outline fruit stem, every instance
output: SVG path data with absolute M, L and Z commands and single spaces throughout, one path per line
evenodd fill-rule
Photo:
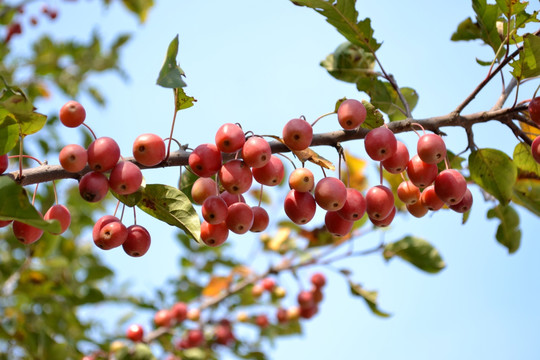
M 420 128 L 423 132 L 423 134 L 425 134 L 425 130 L 424 128 L 421 124 L 417 123 L 411 123 L 411 128 L 415 134 L 416 134 L 420 137 L 421 135 L 412 127 L 415 125 L 419 127 L 420 127 Z
M 39 183 L 37 183 L 35 189 L 33 193 L 32 201 L 32 205 L 34 205 L 37 193 L 38 187 L 39 187 Z
M 120 221 L 122 221 L 124 215 L 125 207 L 126 207 L 125 204 L 123 204 L 122 209 L 121 215 L 120 217 Z
M 89 125 L 88 125 L 84 122 L 81 124 L 86 127 L 90 132 L 92 135 L 95 141 L 97 138 L 97 137 L 94 132 L 90 127 Z
M 320 120 L 325 117 L 336 113 L 335 111 L 327 113 L 326 113 L 318 117 L 311 125 L 312 127 Z
M 21 154 L 23 155 L 12 155 L 7 157 L 11 159 L 14 158 L 28 158 L 33 160 L 39 163 L 39 165 L 43 165 L 43 163 L 35 157 L 28 155 Z
M 117 204 L 114 211 L 113 216 L 117 217 L 116 216 L 116 214 L 118 210 L 120 204 L 120 200 L 118 200 Z
M 294 169 L 296 169 L 296 166 L 293 160 L 287 156 L 281 153 L 276 153 L 276 155 L 279 155 L 290 161 L 293 166 Z
M 379 165 L 380 181 L 380 185 L 383 185 L 383 169 L 382 162 L 380 162 Z
M 53 191 L 55 200 L 55 204 L 58 204 L 58 199 L 56 185 L 56 183 L 53 179 L 52 183 Z
M 167 153 L 165 158 L 164 161 L 167 161 L 169 158 L 170 154 L 171 142 L 173 137 L 173 133 L 176 120 L 177 112 L 178 112 L 175 105 L 175 109 L 171 126 L 170 136 L 169 137 L 169 141 L 167 149 Z M 175 90 L 175 103 L 176 105 L 176 101 L 177 93 Z
M 137 223 L 136 212 L 136 208 L 134 205 L 133 210 L 134 225 L 138 224 Z
M 258 204 L 259 208 L 261 206 L 263 193 L 263 184 L 261 184 L 259 197 Z
M 448 156 L 445 156 L 444 160 L 446 169 L 448 170 L 450 168 L 448 158 Z

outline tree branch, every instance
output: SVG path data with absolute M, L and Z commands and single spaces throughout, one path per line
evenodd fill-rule
M 510 127 L 511 119 L 519 118 L 519 112 L 526 110 L 528 106 L 523 104 L 514 107 L 475 113 L 463 116 L 456 113 L 451 113 L 446 115 L 422 119 L 416 119 L 408 118 L 404 120 L 388 123 L 388 128 L 395 133 L 413 131 L 413 124 L 420 124 L 424 129 L 439 133 L 441 127 L 462 127 L 466 129 L 470 128 L 473 124 L 482 123 L 494 120 Z M 91 170 L 88 166 L 79 173 L 70 173 L 66 171 L 59 165 L 46 165 L 24 170 L 20 179 L 18 171 L 6 174 L 22 185 L 28 185 L 62 179 L 78 179 Z M 334 146 L 340 142 L 356 140 L 365 138 L 369 130 L 364 128 L 360 128 L 356 130 L 341 130 L 325 133 L 314 134 L 311 146 Z M 171 167 L 188 165 L 189 151 L 180 150 L 172 153 L 168 159 L 153 167 L 147 167 L 137 163 L 133 158 L 125 158 L 125 160 L 134 162 L 142 169 Z M 270 145 L 273 153 L 291 152 L 285 145 L 278 141 L 271 141 Z M 532 141 L 527 137 L 519 136 L 530 145 Z

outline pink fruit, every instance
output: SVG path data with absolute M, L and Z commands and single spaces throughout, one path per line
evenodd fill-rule
M 391 156 L 383 161 L 382 162 L 382 166 L 389 172 L 393 174 L 399 174 L 405 170 L 409 161 L 409 154 L 408 150 L 405 145 L 401 141 L 397 141 L 397 145 L 395 153 Z
M 338 212 L 339 215 L 346 220 L 353 221 L 358 220 L 362 218 L 366 210 L 366 202 L 364 197 L 361 192 L 353 188 L 347 188 L 347 195 L 346 200 L 344 205 Z
M 86 117 L 86 113 L 84 107 L 79 103 L 75 101 L 71 100 L 64 104 L 61 108 L 59 113 L 59 117 L 62 124 L 68 127 L 72 128 L 77 127 L 83 123 Z
M 308 192 L 301 192 L 294 190 L 290 190 L 286 196 L 284 200 L 284 209 L 287 216 L 295 223 L 301 225 L 308 223 L 314 216 L 316 211 L 316 203 L 314 198 L 312 194 Z
M 224 222 L 217 224 L 210 224 L 204 220 L 201 224 L 201 239 L 207 246 L 216 247 L 222 245 L 227 239 L 229 234 L 229 230 L 226 223 Z
M 459 213 L 464 213 L 471 209 L 473 203 L 473 199 L 472 194 L 468 188 L 467 189 L 463 197 L 459 203 L 450 206 L 450 210 L 451 209 Z
M 431 164 L 436 164 L 442 161 L 446 156 L 447 151 L 446 146 L 443 139 L 439 135 L 433 134 L 428 133 L 421 136 L 417 143 L 417 153 L 420 158 L 426 163 Z
M 399 184 L 397 190 L 397 194 L 399 199 L 406 204 L 413 204 L 419 201 L 421 194 L 419 188 L 410 181 L 404 181 Z
M 107 177 L 103 173 L 95 171 L 91 171 L 82 177 L 79 182 L 79 191 L 82 198 L 89 202 L 97 202 L 101 200 L 106 196 L 109 189 L 109 183 Z
M 60 164 L 66 171 L 74 173 L 80 172 L 82 170 L 86 167 L 88 159 L 87 155 L 87 151 L 82 146 L 75 144 L 66 145 L 59 153 L 59 160 Z
M 134 257 L 138 257 L 142 256 L 147 253 L 151 244 L 151 237 L 147 229 L 142 226 L 138 225 L 132 225 L 127 228 L 127 236 L 126 240 L 122 243 L 123 250 L 130 256 Z
M 263 138 L 259 136 L 252 136 L 246 140 L 242 148 L 242 157 L 245 162 L 249 166 L 253 168 L 259 168 L 267 164 L 270 160 L 271 155 L 272 155 L 270 146 L 268 142 Z
M 338 109 L 337 114 L 339 124 L 346 130 L 351 130 L 359 127 L 365 120 L 367 114 L 366 109 L 363 104 L 359 101 L 354 99 L 347 99 L 341 103 Z
M 142 341 L 144 335 L 144 331 L 142 326 L 137 324 L 133 324 L 127 329 L 126 334 L 126 338 L 134 342 L 138 342 Z
M 0 155 L 0 174 L 2 174 L 7 170 L 9 163 L 9 159 L 7 154 L 2 154 L 4 155 Z
M 218 130 L 215 136 L 215 141 L 216 145 L 221 152 L 228 153 L 233 153 L 241 149 L 245 142 L 245 136 L 243 131 L 238 125 L 230 123 L 226 123 L 221 126 Z
M 222 164 L 222 159 L 220 150 L 218 149 L 216 145 L 208 143 L 197 146 L 189 156 L 188 161 L 189 165 L 194 173 L 201 177 L 210 177 L 218 172 Z
M 128 234 L 127 228 L 119 221 L 112 221 L 102 226 L 98 233 L 98 237 L 94 239 L 94 243 L 100 248 L 104 250 L 109 250 L 120 246 L 126 241 Z
M 13 233 L 16 239 L 22 243 L 28 245 L 33 243 L 40 239 L 43 234 L 43 230 L 21 222 L 17 221 L 13 221 L 12 228 Z
M 467 189 L 467 184 L 465 179 L 462 174 L 457 171 L 453 169 L 446 169 L 439 173 L 435 179 L 434 184 L 434 188 L 437 195 L 442 201 L 449 205 L 453 205 L 459 203 L 463 197 Z
M 207 198 L 202 204 L 201 213 L 203 217 L 208 223 L 213 224 L 217 224 L 222 222 L 226 220 L 228 212 L 228 206 L 224 200 L 219 196 L 214 195 Z
M 397 148 L 397 141 L 392 131 L 385 127 L 379 127 L 369 131 L 364 140 L 364 143 L 366 151 L 371 158 L 376 161 L 383 161 L 387 159 L 392 156 L 395 152 Z
M 253 212 L 250 206 L 245 203 L 239 202 L 229 205 L 226 221 L 227 226 L 229 230 L 237 234 L 243 234 L 249 231 L 252 226 L 254 218 Z
M 303 168 L 297 168 L 293 170 L 289 176 L 288 182 L 290 188 L 301 192 L 305 192 L 312 191 L 314 187 L 315 183 L 313 173 L 309 169 L 301 167 Z
M 87 150 L 88 164 L 92 170 L 102 172 L 110 170 L 116 165 L 120 157 L 120 149 L 115 140 L 109 137 L 102 137 L 93 141 L 89 146 Z
M 142 183 L 143 178 L 142 173 L 138 166 L 131 162 L 127 161 L 120 161 L 115 165 L 110 174 L 109 179 L 109 185 L 112 191 L 120 195 L 128 195 L 133 193 L 137 191 L 140 187 Z
M 540 136 L 537 136 L 534 140 L 531 145 L 531 151 L 532 155 L 536 162 L 540 164 Z M 538 122 L 540 126 L 540 119 Z M 539 99 L 540 99 L 540 98 L 536 98 Z M 540 108 L 539 111 L 540 113 Z
M 310 124 L 306 120 L 297 118 L 291 120 L 287 122 L 283 129 L 282 135 L 283 141 L 287 147 L 293 150 L 299 151 L 304 150 L 310 146 L 313 136 L 313 130 Z
M 270 186 L 276 186 L 280 184 L 283 179 L 284 175 L 284 167 L 282 162 L 276 155 L 272 155 L 269 162 L 265 165 L 259 168 L 253 168 L 252 170 L 253 176 L 258 183 L 263 185 Z
M 133 144 L 132 151 L 134 157 L 137 162 L 145 166 L 153 166 L 158 164 L 162 162 L 166 155 L 166 148 L 164 140 L 160 136 L 150 133 L 139 135 L 135 140 Z
M 254 217 L 252 227 L 251 225 L 250 231 L 253 232 L 261 232 L 265 230 L 268 226 L 269 222 L 269 216 L 266 210 L 263 208 L 259 206 L 253 206 L 252 209 Z
M 66 206 L 60 204 L 56 204 L 49 209 L 44 216 L 44 220 L 57 220 L 61 226 L 61 230 L 57 233 L 52 233 L 55 235 L 59 235 L 65 232 L 69 228 L 71 221 L 71 217 L 70 212 Z
M 352 229 L 354 222 L 345 219 L 339 215 L 337 211 L 327 211 L 325 217 L 325 224 L 326 228 L 332 235 L 339 236 L 344 236 L 350 233 Z
M 229 161 L 222 166 L 221 167 L 218 173 L 220 184 L 224 187 L 226 191 L 232 194 L 241 194 L 247 192 L 251 186 L 253 177 L 253 175 L 248 165 L 243 161 L 238 159 Z
M 438 169 L 436 164 L 431 164 L 425 163 L 418 155 L 414 155 L 410 160 L 407 166 L 407 174 L 411 182 L 416 186 L 420 188 L 424 188 L 430 185 L 435 179 L 438 173 Z
M 386 227 L 390 225 L 394 218 L 396 213 L 396 207 L 394 206 L 390 213 L 386 218 L 382 219 L 374 219 L 370 218 L 370 220 L 375 226 L 380 227 Z
M 420 198 L 420 202 L 431 211 L 436 211 L 440 209 L 444 206 L 444 202 L 438 197 L 435 191 L 435 189 L 433 185 L 429 185 L 431 186 L 426 187 L 423 191 Z
M 218 192 L 216 183 L 213 179 L 201 177 L 194 181 L 191 191 L 191 195 L 193 200 L 196 204 L 202 205 L 206 198 L 213 196 L 218 195 Z
M 315 187 L 314 193 L 315 199 L 318 205 L 322 208 L 329 211 L 337 211 L 341 209 L 344 205 L 346 201 L 347 197 L 347 190 L 344 184 L 340 179 L 333 177 L 326 177 L 320 180 L 319 180 Z
M 375 220 L 381 220 L 389 216 L 391 212 L 394 207 L 394 197 L 392 191 L 388 188 L 382 185 L 378 185 L 371 188 L 367 191 L 365 199 L 366 201 L 366 211 L 369 217 Z

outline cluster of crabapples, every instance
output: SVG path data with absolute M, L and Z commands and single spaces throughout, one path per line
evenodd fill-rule
M 234 322 L 251 324 L 263 330 L 273 324 L 277 326 L 304 319 L 310 319 L 318 313 L 319 303 L 324 299 L 322 290 L 326 283 L 326 277 L 322 272 L 313 273 L 310 279 L 311 290 L 300 290 L 295 299 L 295 304 L 287 308 L 281 306 L 277 308 L 273 318 L 264 313 L 249 314 L 244 311 L 237 312 L 235 319 L 222 318 L 217 321 L 201 321 L 201 311 L 197 308 L 189 308 L 185 302 L 178 302 L 168 309 L 160 309 L 154 314 L 153 323 L 156 328 L 171 328 L 182 325 L 188 327 L 179 339 L 175 340 L 175 345 L 178 350 L 182 350 L 191 348 L 216 344 L 227 346 L 232 345 L 236 340 L 233 330 Z M 246 287 L 245 291 L 250 291 L 254 299 L 262 298 L 266 294 L 276 299 L 282 299 L 286 297 L 286 290 L 277 284 L 273 277 L 265 277 L 254 284 L 250 289 Z M 134 342 L 145 342 L 145 331 L 143 326 L 139 324 L 131 324 L 126 331 L 126 338 Z M 191 322 L 194 326 L 186 325 L 186 320 Z

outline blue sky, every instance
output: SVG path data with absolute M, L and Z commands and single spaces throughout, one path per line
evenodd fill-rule
M 309 121 L 333 109 L 336 100 L 343 97 L 363 99 L 354 86 L 334 79 L 318 64 L 345 39 L 312 10 L 294 6 L 288 1 L 235 0 L 159 1 L 142 26 L 115 4 L 106 10 L 95 2 L 57 3 L 61 7 L 58 22 L 39 25 L 61 38 L 73 32 L 84 39 L 95 27 L 109 40 L 119 31 L 132 31 L 134 35 L 122 54 L 122 63 L 130 79 L 127 83 L 115 76 L 101 74 L 91 81 L 105 92 L 109 105 L 105 108 L 96 107 L 88 98 L 81 98 L 87 109 L 87 121 L 98 135 L 116 137 L 125 156 L 130 154 L 132 141 L 141 133 L 154 132 L 167 138 L 173 111 L 170 91 L 156 86 L 155 82 L 169 42 L 178 34 L 180 41 L 179 62 L 186 74 L 187 92 L 198 100 L 194 107 L 180 113 L 175 135 L 178 141 L 192 145 L 213 141 L 216 129 L 225 122 L 241 123 L 244 129 L 261 134 L 280 134 L 282 126 L 291 118 L 304 115 Z M 540 300 L 538 218 L 520 209 L 522 244 L 517 254 L 510 255 L 494 240 L 497 220 L 486 220 L 486 211 L 495 204 L 485 202 L 477 188 L 473 187 L 474 205 L 469 221 L 462 227 L 460 215 L 448 211 L 430 214 L 421 219 L 399 214 L 390 230 L 369 235 L 357 242 L 358 248 L 374 246 L 382 238 L 392 242 L 410 233 L 425 238 L 439 249 L 448 267 L 437 275 L 423 273 L 396 258 L 386 264 L 379 255 L 345 260 L 336 265 L 353 270 L 354 279 L 370 290 L 379 290 L 379 306 L 394 315 L 388 319 L 375 318 L 360 299 L 351 297 L 345 282 L 336 273 L 328 272 L 329 282 L 319 314 L 305 324 L 305 335 L 278 341 L 276 348 L 268 348 L 272 359 L 485 359 L 539 359 L 540 353 L 537 337 L 540 329 L 540 315 L 535 311 Z M 454 43 L 449 40 L 458 23 L 474 13 L 469 1 L 424 0 L 405 2 L 387 1 L 358 1 L 360 17 L 371 17 L 376 39 L 383 43 L 378 55 L 386 70 L 394 75 L 400 85 L 414 87 L 421 97 L 413 115 L 418 118 L 446 114 L 455 108 L 485 76 L 486 69 L 476 64 L 475 59 L 491 60 L 492 50 L 475 42 Z M 154 238 L 149 254 L 140 259 L 129 259 L 121 250 L 104 253 L 105 260 L 118 269 L 121 280 L 130 281 L 135 291 L 147 294 L 175 273 L 179 256 L 170 227 L 141 214 L 137 221 L 146 225 Z M 499 147 L 511 154 L 517 141 L 509 130 L 494 123 L 474 127 L 478 147 Z M 470 113 L 491 108 L 500 92 L 500 82 L 494 81 L 463 113 Z M 165 182 L 176 185 L 178 169 L 145 171 L 146 182 Z M 466 148 L 465 132 L 459 129 L 447 129 L 447 146 L 456 153 Z M 258 240 L 254 236 L 230 236 L 240 254 Z M 67 99 L 54 94 L 51 102 L 41 104 L 40 110 L 46 113 L 59 108 Z M 330 117 L 316 124 L 315 133 L 337 129 L 335 118 Z M 343 144 L 353 155 L 366 156 L 361 141 Z M 520 89 L 521 99 L 529 98 L 538 84 L 536 80 Z M 415 134 L 401 134 L 397 137 L 411 147 L 415 140 Z M 325 157 L 337 160 L 333 151 L 318 148 Z M 299 273 L 308 277 L 315 269 L 305 269 Z M 375 184 L 377 178 L 372 174 L 369 184 Z M 290 277 L 285 276 L 279 281 L 290 282 Z

